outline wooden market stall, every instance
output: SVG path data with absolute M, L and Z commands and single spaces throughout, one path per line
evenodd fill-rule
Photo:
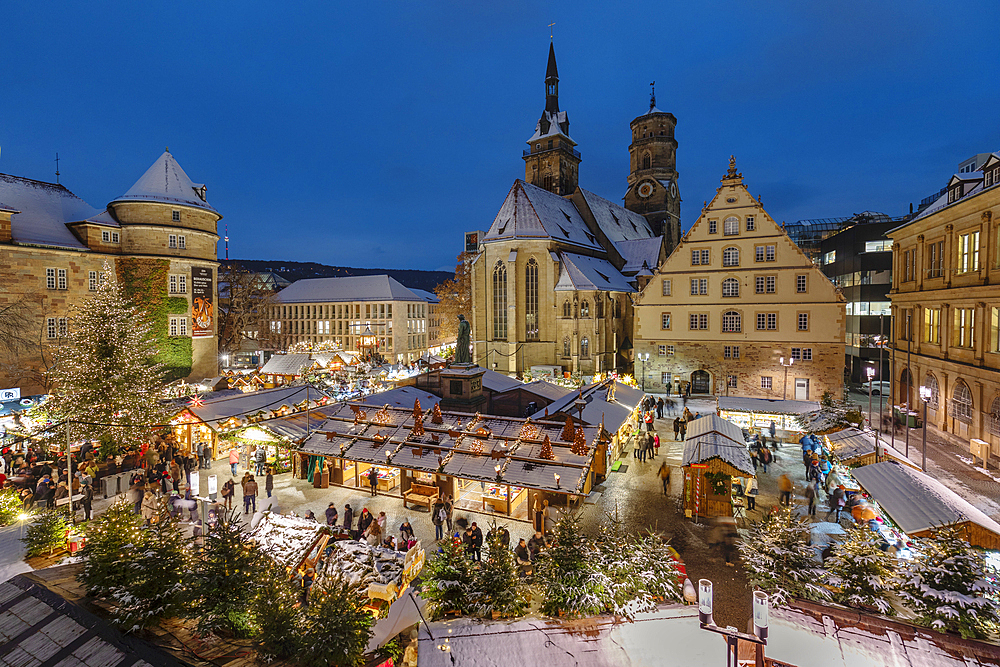
M 332 530 L 329 526 L 294 516 L 277 514 L 266 511 L 250 533 L 250 538 L 270 557 L 287 568 L 292 574 L 316 566 L 332 534 Z
M 803 429 L 798 421 L 801 416 L 820 410 L 820 402 L 812 401 L 783 400 L 743 397 L 720 397 L 716 400 L 719 416 L 748 431 L 766 432 L 772 422 L 774 423 L 780 440 L 785 441 L 797 440 Z
M 682 461 L 684 476 L 684 498 L 685 516 L 696 517 L 734 516 L 733 478 L 755 477 L 755 473 L 741 429 L 735 424 L 715 415 L 707 415 L 689 423 Z
M 887 458 L 912 467 L 917 468 L 915 464 L 910 461 L 900 452 L 884 441 L 877 441 L 872 436 L 856 428 L 851 427 L 821 436 L 826 449 L 843 465 L 851 467 L 869 465 L 878 462 Z
M 1000 525 L 976 507 L 934 478 L 912 467 L 893 461 L 884 461 L 854 469 L 851 474 L 861 487 L 884 512 L 903 532 L 912 537 L 929 537 L 938 529 L 948 526 L 958 527 L 962 535 L 971 545 L 993 550 L 1000 549 Z

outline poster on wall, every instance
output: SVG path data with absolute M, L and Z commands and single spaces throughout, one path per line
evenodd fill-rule
M 211 267 L 192 267 L 192 298 L 193 302 L 192 317 L 192 337 L 197 338 L 214 336 L 213 320 L 214 316 L 213 289 L 213 273 Z

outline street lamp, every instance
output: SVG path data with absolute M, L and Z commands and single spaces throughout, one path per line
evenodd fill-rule
M 783 393 L 783 400 L 787 399 L 787 376 L 788 368 L 793 364 L 794 360 L 793 358 L 789 358 L 788 362 L 786 365 L 784 357 L 780 357 L 779 362 L 784 368 Z
M 645 379 L 645 363 L 649 361 L 650 355 L 649 353 L 638 353 L 638 358 L 642 363 L 642 390 L 644 393 L 645 389 L 644 385 Z
M 873 378 L 875 374 L 875 369 L 869 366 L 865 369 L 867 378 L 868 378 L 869 388 L 868 395 L 869 393 L 869 413 L 868 411 L 869 427 L 873 426 L 871 418 L 872 412 L 872 390 Z
M 919 396 L 924 405 L 923 418 L 923 433 L 922 437 L 923 441 L 922 446 L 922 459 L 921 470 L 926 472 L 926 450 L 927 418 L 927 410 L 928 404 L 932 396 L 931 388 L 926 386 L 921 385 L 919 388 Z
M 716 625 L 713 616 L 713 585 L 711 581 L 706 579 L 700 579 L 698 587 L 698 600 L 700 628 L 726 636 L 727 645 L 727 667 L 735 667 L 739 664 L 738 660 L 739 652 L 738 648 L 740 640 L 750 642 L 756 645 L 755 656 L 755 667 L 764 667 L 764 647 L 767 643 L 768 629 L 768 595 L 762 591 L 753 591 L 753 622 L 754 630 L 753 634 L 739 632 L 737 628 L 730 626 L 722 629 Z

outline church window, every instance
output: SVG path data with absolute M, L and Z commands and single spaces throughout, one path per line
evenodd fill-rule
M 581 341 L 581 348 L 580 350 L 582 358 L 589 358 L 589 342 L 588 338 L 584 337 Z
M 494 339 L 503 340 L 507 339 L 507 269 L 503 262 L 498 262 L 493 272 L 493 329 Z
M 586 300 L 584 300 L 581 305 L 581 317 L 589 317 L 589 302 Z
M 615 300 L 615 304 L 614 319 L 621 319 L 621 302 L 620 298 Z
M 563 317 L 568 319 L 571 315 L 571 307 L 568 298 L 563 305 Z
M 646 153 L 643 157 L 643 169 L 649 169 L 651 165 L 651 158 L 649 153 Z
M 573 315 L 574 319 L 578 318 L 579 316 L 579 305 L 578 301 L 574 299 L 573 306 Z
M 595 300 L 595 317 L 601 320 L 604 316 L 603 301 L 599 295 Z
M 567 358 L 571 356 L 571 349 L 570 342 L 569 338 L 564 338 L 563 345 L 563 357 L 567 357 Z
M 530 258 L 525 268 L 526 302 L 525 314 L 526 332 L 526 339 L 531 340 L 538 340 L 539 336 L 538 317 L 538 264 L 534 258 Z

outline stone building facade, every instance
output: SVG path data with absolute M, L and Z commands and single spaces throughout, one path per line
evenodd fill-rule
M 806 400 L 819 400 L 827 391 L 839 397 L 843 384 L 845 344 L 845 304 L 834 285 L 789 238 L 748 191 L 733 160 L 714 197 L 671 255 L 662 263 L 636 299 L 635 351 L 638 356 L 636 371 L 647 391 L 685 391 L 690 384 L 692 393 Z
M 117 275 L 142 276 L 155 282 L 124 285 L 140 303 L 160 303 L 162 308 L 151 314 L 168 377 L 206 378 L 218 374 L 217 324 L 214 309 L 217 303 L 216 262 L 217 223 L 222 217 L 206 200 L 206 186 L 193 183 L 169 152 L 165 152 L 129 190 L 102 209 L 93 208 L 63 186 L 0 173 L 0 307 L 8 306 L 26 316 L 21 332 L 28 340 L 16 350 L 5 350 L 0 370 L 0 387 L 19 387 L 25 394 L 50 390 L 49 372 L 59 344 L 72 325 L 72 308 L 96 290 L 107 263 Z
M 920 408 L 919 386 L 929 387 L 931 397 L 927 405 L 929 423 L 960 442 L 966 452 L 971 437 L 989 441 L 993 455 L 1000 455 L 1000 230 L 1000 154 L 993 153 L 977 171 L 954 174 L 943 194 L 910 222 L 887 233 L 893 242 L 893 280 L 890 294 L 895 325 L 893 353 L 895 402 Z

